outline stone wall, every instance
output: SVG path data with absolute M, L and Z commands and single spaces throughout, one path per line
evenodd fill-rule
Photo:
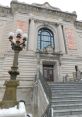
M 57 77 L 59 81 L 63 81 L 63 75 L 64 77 L 67 73 L 70 79 L 74 78 L 73 77 L 73 72 L 75 71 L 74 66 L 77 65 L 78 65 L 80 70 L 82 71 L 82 48 L 81 44 L 82 40 L 81 41 L 82 31 L 82 23 L 77 21 L 76 20 L 77 15 L 73 12 L 73 13 L 64 12 L 59 9 L 55 8 L 53 8 L 47 3 L 40 5 L 35 4 L 29 5 L 30 4 L 21 3 L 14 1 L 12 1 L 10 7 L 11 8 L 0 6 L 0 76 L 1 88 L 4 83 L 5 80 L 9 79 L 9 76 L 8 71 L 12 65 L 13 57 L 13 52 L 12 52 L 10 43 L 8 39 L 8 33 L 12 31 L 13 33 L 18 28 L 20 28 L 29 35 L 27 40 L 26 47 L 20 54 L 19 57 L 19 70 L 20 74 L 17 79 L 21 80 L 20 81 L 20 85 L 18 89 L 18 100 L 23 99 L 26 101 L 27 107 L 30 105 L 28 110 L 30 111 L 31 106 L 32 90 L 33 84 L 34 82 L 37 69 L 37 58 L 36 54 L 37 46 L 37 38 L 38 30 L 43 27 L 49 28 L 53 33 L 54 34 L 55 42 L 55 52 L 57 53 L 61 52 L 63 56 L 61 56 L 61 58 L 56 57 L 51 55 L 40 58 L 40 69 L 42 73 L 42 61 L 57 62 L 57 71 L 58 77 Z M 4 92 L 3 90 L 0 92 Z

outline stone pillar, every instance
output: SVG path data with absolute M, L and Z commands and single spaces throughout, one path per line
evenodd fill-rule
M 65 46 L 63 34 L 61 25 L 59 23 L 58 27 L 58 31 L 59 43 L 59 50 L 63 53 L 65 53 Z
M 61 82 L 62 81 L 61 74 L 61 67 L 59 62 L 57 62 L 57 66 L 58 74 L 58 80 L 56 81 Z
M 35 26 L 34 19 L 32 19 L 30 20 L 30 24 L 29 29 L 30 27 L 29 32 L 29 37 L 28 50 L 35 51 L 36 51 L 36 46 L 35 33 Z
M 2 100 L 0 103 L 0 107 L 3 108 L 7 108 L 15 106 L 17 103 L 17 96 L 16 93 L 18 84 L 19 86 L 19 81 L 17 80 L 8 80 L 10 81 L 6 81 L 4 85 L 6 86 L 6 87 L 3 99 Z

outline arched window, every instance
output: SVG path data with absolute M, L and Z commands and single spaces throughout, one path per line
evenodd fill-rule
M 54 47 L 54 37 L 53 32 L 49 29 L 45 28 L 41 28 L 38 32 L 38 49 L 42 49 L 48 47 L 49 46 Z

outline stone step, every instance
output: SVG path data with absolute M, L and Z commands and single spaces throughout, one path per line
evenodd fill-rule
M 50 85 L 52 92 L 52 98 L 51 105 L 53 106 L 51 106 L 53 109 L 53 117 L 73 117 L 71 116 L 76 117 L 74 116 L 78 117 L 79 117 L 80 114 L 80 117 L 82 117 L 82 83 L 75 82 L 77 83 L 58 83 L 50 84 Z
M 82 92 L 75 92 L 77 91 L 72 92 L 68 91 L 70 92 L 66 91 L 68 92 L 65 91 L 61 91 L 63 92 L 53 92 L 52 94 L 52 98 L 57 97 L 61 98 L 59 97 L 63 98 L 66 97 L 64 98 L 69 97 L 73 97 L 71 98 L 76 97 L 77 98 L 82 97 Z
M 73 97 L 82 96 L 82 93 L 78 92 L 79 93 L 73 92 L 75 93 L 71 92 L 65 93 L 66 92 L 62 92 L 60 93 L 52 93 L 52 97 L 62 97 L 62 96 L 66 97 L 70 97 L 75 96 Z
M 71 86 L 73 87 L 51 87 L 52 90 L 64 90 L 64 89 L 68 90 L 73 89 L 71 90 L 80 89 L 82 88 L 82 86 L 73 86 L 75 87 Z
M 65 94 L 70 95 L 75 95 L 73 94 L 77 95 L 81 95 L 82 93 L 82 91 L 78 91 L 74 90 L 76 91 L 52 91 L 52 95 L 62 94 L 63 95 L 67 95 Z
M 82 115 L 66 115 L 64 116 L 53 116 L 56 117 L 82 117 Z
M 80 100 L 52 100 L 51 103 L 55 105 L 56 104 L 82 104 L 82 99 Z
M 76 90 L 68 89 L 69 90 L 65 89 L 61 90 L 62 89 L 58 90 L 52 90 L 52 94 L 54 92 L 78 92 L 82 93 L 82 90 L 80 89 L 74 89 Z
M 76 86 L 81 86 L 82 85 L 82 81 L 81 83 L 77 83 L 67 84 L 53 84 L 55 85 L 52 84 L 48 86 L 53 87 L 67 87 L 72 86 L 70 87 L 74 86 L 78 87 Z
M 58 104 L 53 105 L 52 103 L 52 107 L 54 110 L 58 110 L 69 109 L 82 109 L 82 104 L 64 104 L 56 105 Z
M 53 117 L 58 116 L 64 116 L 67 115 L 65 116 L 70 115 L 79 115 L 80 114 L 81 116 L 82 112 L 82 109 L 66 109 L 64 110 L 53 110 Z
M 82 100 L 82 96 L 76 95 L 78 96 L 69 96 L 67 97 L 63 96 L 59 97 L 55 96 L 56 97 L 52 97 L 52 100 L 75 100 L 73 99 L 78 100 Z
M 78 93 L 73 94 L 75 93 L 65 93 L 67 94 L 63 93 L 54 93 L 52 94 L 52 98 L 57 97 L 82 97 L 82 94 L 78 92 Z
M 76 86 L 82 86 L 82 82 L 77 82 L 73 83 L 56 83 L 52 84 L 54 83 L 50 84 L 49 83 L 50 87 L 63 87 Z

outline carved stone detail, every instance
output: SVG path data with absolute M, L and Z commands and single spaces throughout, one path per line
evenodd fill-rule
M 30 5 L 23 3 L 18 2 L 16 1 L 12 1 L 11 3 L 11 7 L 9 8 L 10 7 L 6 7 L 0 6 L 0 16 L 6 16 L 11 15 L 18 12 L 20 13 L 24 13 L 28 14 L 33 13 L 36 17 L 36 15 L 39 16 L 43 16 L 44 15 L 46 17 L 57 18 L 61 18 L 68 21 L 76 21 L 76 19 L 77 15 L 74 13 L 72 13 L 64 12 L 57 8 L 50 6 L 48 2 L 47 4 L 47 2 L 42 5 L 37 4 L 39 5 L 33 5 L 35 4 Z

